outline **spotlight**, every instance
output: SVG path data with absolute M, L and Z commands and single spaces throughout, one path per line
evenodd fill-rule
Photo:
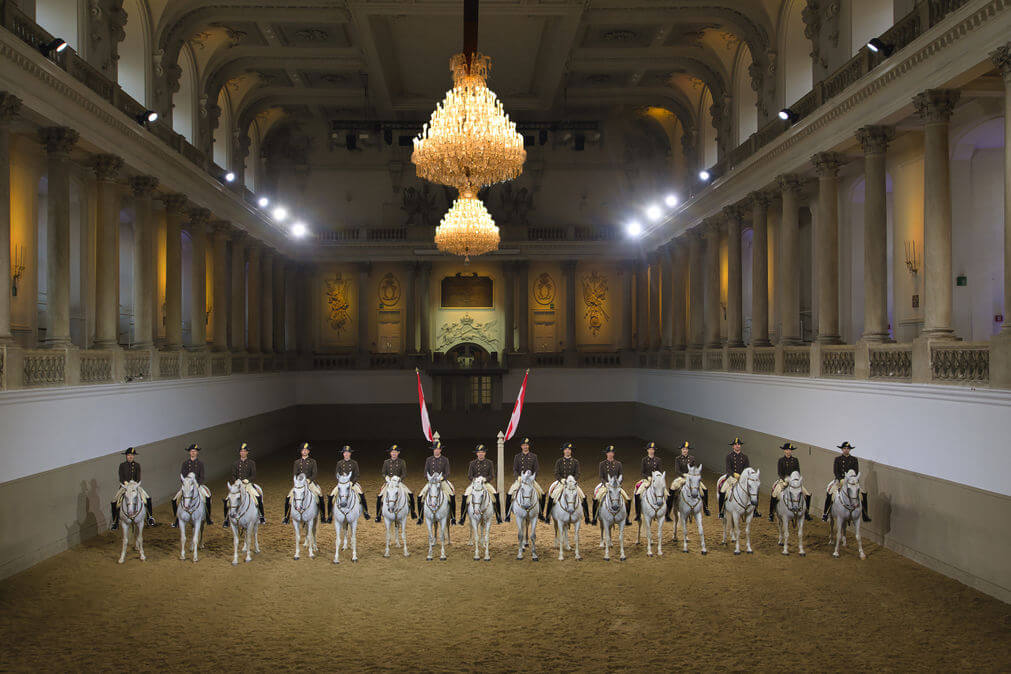
M 709 181 L 711 177 L 710 171 L 703 169 L 698 174 L 699 178 L 703 181 Z
M 282 206 L 277 206 L 272 212 L 272 216 L 276 221 L 281 222 L 287 219 L 288 215 L 287 209 Z
M 660 207 L 656 204 L 652 204 L 646 208 L 645 212 L 648 218 L 652 221 L 656 221 L 660 219 L 662 215 L 662 211 Z
M 270 202 L 269 198 L 265 196 L 261 196 L 257 201 L 258 206 L 261 208 L 266 208 Z
M 307 228 L 305 224 L 301 222 L 295 222 L 291 227 L 291 234 L 297 238 L 301 238 L 305 236 L 308 232 Z
M 641 224 L 637 221 L 633 220 L 628 223 L 626 227 L 626 231 L 629 236 L 635 238 L 639 237 L 642 233 L 642 228 Z
M 233 183 L 236 179 L 236 174 L 231 171 L 227 171 L 223 176 L 223 180 L 228 183 Z
M 874 53 L 880 53 L 887 57 L 891 56 L 895 49 L 894 45 L 888 44 L 877 38 L 873 38 L 866 43 L 867 48 Z
M 785 108 L 779 111 L 778 116 L 781 120 L 786 121 L 792 124 L 796 122 L 799 118 L 799 115 L 790 108 Z
M 55 53 L 61 53 L 68 47 L 68 43 L 61 38 L 56 38 L 38 47 L 44 56 L 48 57 Z
M 159 118 L 159 114 L 153 110 L 146 110 L 134 117 L 139 124 L 144 125 L 155 123 Z
M 671 208 L 675 207 L 678 203 L 678 198 L 675 194 L 670 194 L 665 197 L 665 204 Z

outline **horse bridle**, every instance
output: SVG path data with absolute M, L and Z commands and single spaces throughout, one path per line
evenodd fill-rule
M 342 484 L 338 483 L 338 498 L 336 504 L 341 513 L 346 517 L 348 513 L 352 510 L 355 504 L 355 500 L 349 495 L 354 492 L 352 484 L 350 482 L 346 483 L 348 490 L 348 495 L 343 505 L 340 499 L 342 498 L 340 488 Z M 348 506 L 345 508 L 344 504 Z
M 384 505 L 394 516 L 394 520 L 400 509 L 400 501 L 402 494 L 401 487 L 402 489 L 402 484 L 398 482 L 396 488 L 396 495 L 391 500 L 390 493 L 390 488 L 388 485 L 385 493 Z
M 689 508 L 689 513 L 694 513 L 698 510 L 701 503 L 701 488 L 698 484 L 694 486 L 695 493 L 694 495 L 689 491 L 691 488 L 691 482 L 689 477 L 681 488 L 680 491 L 680 497 Z M 689 500 L 693 495 L 694 497 L 694 501 Z
M 533 509 L 537 503 L 537 499 L 533 495 L 535 491 L 534 486 L 521 481 L 515 501 L 522 509 L 528 512 Z M 522 499 L 525 499 L 529 505 L 523 505 Z M 529 490 L 524 493 L 524 489 Z
M 184 493 L 181 495 L 179 507 L 192 517 L 196 511 L 202 500 L 198 484 L 194 489 L 196 496 L 188 496 Z M 189 508 L 186 504 L 190 502 L 194 504 Z
M 294 487 L 293 491 L 303 490 L 302 496 L 293 495 L 290 505 L 292 509 L 299 513 L 301 521 L 305 519 L 303 516 L 311 506 L 315 497 L 310 488 L 308 479 L 303 485 Z
M 425 505 L 431 510 L 433 517 L 434 517 L 443 504 L 445 499 L 445 495 L 442 487 L 443 481 L 440 481 L 435 483 L 429 482 L 429 489 L 426 495 Z M 433 486 L 436 493 L 433 497 Z
M 566 497 L 569 493 L 569 490 L 563 486 L 563 490 L 556 502 L 570 517 L 576 512 L 579 503 L 578 492 L 576 489 L 571 490 L 572 498 L 567 501 Z M 571 504 L 571 508 L 566 507 L 567 503 Z
M 854 514 L 857 508 L 861 507 L 861 502 L 859 494 L 859 485 L 856 487 L 857 491 L 857 497 L 851 497 L 849 496 L 846 489 L 847 485 L 844 483 L 839 489 L 839 498 L 838 500 L 848 512 L 848 518 L 852 520 L 856 518 Z
M 661 484 L 662 489 L 661 496 L 657 497 L 654 491 L 654 485 L 657 481 L 651 479 L 651 483 L 644 493 L 649 494 L 651 498 L 648 498 L 647 501 L 654 511 L 658 511 L 662 509 L 665 504 L 666 496 L 666 492 L 665 485 Z M 657 499 L 655 501 L 650 499 Z
M 241 519 L 249 509 L 252 499 L 245 487 L 246 486 L 240 487 L 239 501 L 239 505 L 233 507 L 229 498 L 229 522 L 238 525 L 237 519 Z M 240 509 L 241 507 L 241 512 L 236 512 Z
M 796 517 L 802 512 L 804 504 L 804 496 L 802 487 L 793 487 L 788 484 L 783 491 L 783 501 L 790 512 Z M 796 499 L 790 491 L 796 488 Z
M 139 490 L 134 490 L 138 505 L 136 510 L 132 512 L 127 509 L 127 492 L 124 492 L 122 501 L 123 505 L 120 510 L 125 519 L 130 520 L 135 520 L 142 511 L 144 507 L 143 499 L 141 499 Z
M 750 502 L 750 493 L 747 488 L 747 485 L 741 485 L 741 481 L 739 479 L 738 481 L 731 490 L 731 498 L 736 503 L 746 512 L 747 512 L 749 508 L 755 508 Z M 741 491 L 743 491 L 748 498 L 748 502 L 745 503 L 740 500 L 738 496 L 738 487 L 741 487 Z
M 471 491 L 472 493 L 469 506 L 473 509 L 473 512 L 483 515 L 483 507 L 485 500 L 489 495 L 483 484 L 481 490 L 481 495 L 479 498 L 475 498 L 475 494 L 473 488 Z
M 608 486 L 605 496 L 608 511 L 614 516 L 619 512 L 623 504 L 624 499 L 621 496 L 620 486 L 616 487 L 612 487 Z M 617 502 L 615 505 L 615 500 L 611 493 L 613 488 L 617 493 Z

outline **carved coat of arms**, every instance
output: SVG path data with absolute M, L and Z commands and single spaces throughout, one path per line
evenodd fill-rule
M 600 330 L 610 317 L 606 309 L 608 297 L 608 287 L 607 278 L 597 271 L 584 275 L 582 280 L 583 290 L 583 299 L 585 307 L 584 317 L 587 321 L 588 328 L 594 335 L 598 335 Z
M 392 273 L 388 273 L 379 281 L 378 292 L 379 299 L 382 306 L 393 306 L 397 304 L 401 295 L 401 288 L 398 278 Z
M 351 279 L 342 279 L 338 273 L 333 280 L 325 280 L 327 301 L 327 322 L 338 334 L 342 334 L 351 322 L 350 306 L 351 288 Z
M 538 276 L 534 284 L 533 294 L 537 304 L 544 306 L 550 305 L 554 301 L 555 295 L 555 284 L 553 279 L 549 273 L 545 272 Z

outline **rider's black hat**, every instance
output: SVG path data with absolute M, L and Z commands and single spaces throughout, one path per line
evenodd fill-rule
M 127 455 L 137 455 L 138 453 L 133 447 L 129 447 L 124 451 L 123 450 L 122 454 Z
M 187 452 L 193 450 L 198 450 L 199 452 L 200 448 L 196 443 L 192 443 L 194 444 L 189 445 L 186 449 Z
M 563 442 L 561 446 L 561 451 L 563 451 L 566 449 L 572 450 L 573 448 L 573 443 L 571 442 Z
M 785 442 L 784 444 L 780 446 L 780 449 L 785 450 L 796 450 L 797 448 L 796 446 L 789 442 Z
M 731 446 L 736 445 L 743 445 L 744 443 L 742 439 L 738 436 L 736 436 L 732 442 L 730 444 Z
M 350 445 L 345 445 L 341 448 L 340 452 L 341 454 L 345 452 L 352 453 L 353 451 Z
M 310 446 L 308 442 L 303 442 L 299 448 L 299 451 L 303 450 L 303 449 L 307 450 L 311 450 Z
M 854 447 L 848 441 L 844 441 L 843 443 L 837 446 L 838 448 L 843 449 L 853 449 Z
M 400 449 L 397 444 L 392 444 L 388 449 L 387 451 L 388 455 L 394 451 L 398 451 L 399 453 Z
M 607 445 L 603 450 L 603 454 L 611 453 L 615 452 L 615 447 L 612 445 Z
M 476 455 L 479 452 L 487 452 L 487 448 L 482 444 L 477 444 L 473 451 Z
M 691 447 L 689 440 L 688 442 L 687 440 L 682 443 L 681 448 L 683 448 L 692 449 L 692 445 Z
M 532 443 L 530 438 L 528 437 L 523 437 L 520 443 L 521 447 L 523 445 L 531 445 Z
M 431 451 L 432 450 L 437 449 L 443 449 L 442 445 L 441 440 L 433 440 L 430 446 Z
M 244 442 L 243 441 L 240 445 L 239 451 L 245 450 L 249 451 L 248 443 Z
M 657 444 L 653 441 L 651 441 L 646 444 L 644 449 L 647 450 L 652 449 L 656 450 L 657 448 Z

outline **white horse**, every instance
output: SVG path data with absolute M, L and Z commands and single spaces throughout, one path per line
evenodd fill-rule
M 835 538 L 835 545 L 833 557 L 839 557 L 839 548 L 840 542 L 846 547 L 845 531 L 847 524 L 853 522 L 860 560 L 867 558 L 862 547 L 860 532 L 862 516 L 860 481 L 860 474 L 855 472 L 851 469 L 846 474 L 831 507 L 831 514 Z M 830 530 L 830 543 L 832 539 L 832 531 Z
M 179 524 L 181 540 L 181 548 L 180 559 L 185 561 L 186 545 L 186 522 L 193 524 L 192 549 L 192 558 L 194 562 L 198 562 L 198 548 L 203 546 L 202 534 L 206 518 L 205 501 L 194 473 L 190 473 L 185 476 L 180 475 L 182 485 L 176 513 Z
M 315 535 L 316 529 L 316 522 L 319 515 L 318 498 L 309 487 L 308 480 L 304 474 L 300 473 L 293 479 L 293 487 L 290 504 L 290 518 L 294 529 L 295 539 L 295 545 L 294 560 L 300 559 L 301 527 L 302 522 L 306 525 L 306 536 L 304 545 L 308 552 L 310 559 L 314 558 L 317 547 Z
M 357 493 L 354 489 L 350 473 L 342 473 L 338 478 L 335 498 L 330 512 L 329 521 L 334 523 L 336 542 L 335 556 L 333 560 L 333 564 L 339 564 L 339 553 L 343 539 L 343 548 L 347 550 L 349 537 L 351 542 L 352 552 L 352 562 L 358 561 L 356 540 L 358 521 L 362 513 L 360 500 Z
M 244 532 L 244 541 L 243 550 L 246 554 L 244 562 L 252 562 L 252 552 L 260 553 L 258 541 L 259 513 L 256 501 L 241 479 L 228 484 L 228 493 L 226 500 L 228 507 L 228 520 L 233 536 L 233 556 L 232 565 L 238 565 L 239 541 L 239 531 Z
M 792 521 L 797 530 L 798 546 L 798 555 L 807 556 L 804 548 L 803 537 L 805 505 L 805 495 L 803 491 L 803 479 L 798 471 L 793 471 L 787 479 L 787 484 L 780 494 L 776 509 L 777 522 L 779 533 L 778 544 L 783 545 L 782 554 L 788 555 L 789 527 Z
M 652 558 L 652 525 L 655 520 L 657 524 L 657 555 L 662 557 L 662 534 L 663 524 L 666 518 L 668 496 L 665 472 L 653 471 L 650 481 L 650 485 L 639 495 L 641 507 L 640 511 L 643 522 L 637 530 L 636 544 L 638 544 L 641 528 L 647 528 L 647 556 Z
M 386 476 L 386 488 L 383 496 L 381 512 L 386 530 L 386 546 L 384 557 L 390 557 L 391 527 L 394 545 L 397 543 L 397 530 L 399 529 L 402 540 L 404 557 L 409 556 L 406 539 L 406 530 L 405 526 L 410 510 L 410 501 L 412 497 L 405 486 L 401 482 L 399 476 Z
M 694 519 L 697 525 L 699 535 L 702 555 L 707 555 L 703 525 L 703 502 L 701 488 L 701 477 L 702 465 L 690 466 L 686 480 L 679 490 L 677 502 L 677 518 L 675 526 L 675 538 L 678 527 L 681 528 L 683 540 L 683 552 L 688 554 L 688 539 L 687 526 L 689 518 Z
M 517 560 L 522 560 L 525 547 L 530 547 L 532 561 L 540 561 L 536 551 L 536 530 L 539 517 L 539 497 L 535 484 L 536 476 L 530 471 L 524 471 L 520 477 L 520 484 L 515 494 L 511 508 L 512 513 L 515 517 L 517 527 L 519 548 L 517 556 Z
M 479 551 L 482 540 L 484 544 L 484 561 L 490 561 L 489 544 L 491 522 L 495 515 L 494 507 L 491 496 L 485 487 L 486 479 L 478 475 L 471 483 L 467 514 L 471 523 L 471 532 L 474 544 L 474 560 L 478 562 L 481 558 Z
M 551 515 L 556 527 L 556 540 L 559 550 L 559 561 L 564 560 L 564 549 L 569 548 L 568 528 L 570 524 L 574 527 L 574 556 L 577 561 L 582 559 L 579 550 L 579 533 L 583 515 L 581 508 L 582 503 L 577 488 L 577 484 L 574 477 L 570 475 L 566 479 L 562 486 L 562 490 L 555 501 L 552 510 Z
M 753 554 L 750 542 L 750 525 L 758 504 L 760 481 L 760 471 L 750 467 L 744 469 L 736 483 L 727 495 L 724 507 L 726 517 L 724 521 L 723 538 L 721 542 L 726 545 L 727 534 L 729 530 L 735 543 L 735 555 L 740 555 L 740 536 L 741 530 L 740 521 L 743 516 L 745 521 L 746 553 Z
M 605 491 L 601 498 L 598 510 L 598 518 L 601 540 L 600 545 L 604 550 L 604 561 L 610 561 L 610 552 L 612 545 L 612 530 L 614 526 L 618 526 L 620 561 L 626 561 L 624 546 L 624 529 L 628 514 L 628 507 L 621 490 L 622 475 L 610 477 L 605 486 Z
M 145 511 L 145 502 L 140 491 L 140 483 L 132 480 L 124 484 L 124 492 L 120 507 L 120 519 L 122 531 L 122 551 L 117 563 L 124 564 L 128 546 L 131 529 L 134 533 L 135 547 L 139 553 L 140 561 L 147 561 L 143 547 L 143 531 L 147 515 Z
M 449 516 L 449 501 L 443 489 L 443 477 L 441 473 L 427 474 L 428 488 L 426 492 L 423 508 L 423 514 L 428 531 L 428 547 L 427 562 L 433 559 L 432 551 L 438 535 L 441 548 L 440 553 L 440 560 L 446 561 L 445 547 L 448 540 Z

